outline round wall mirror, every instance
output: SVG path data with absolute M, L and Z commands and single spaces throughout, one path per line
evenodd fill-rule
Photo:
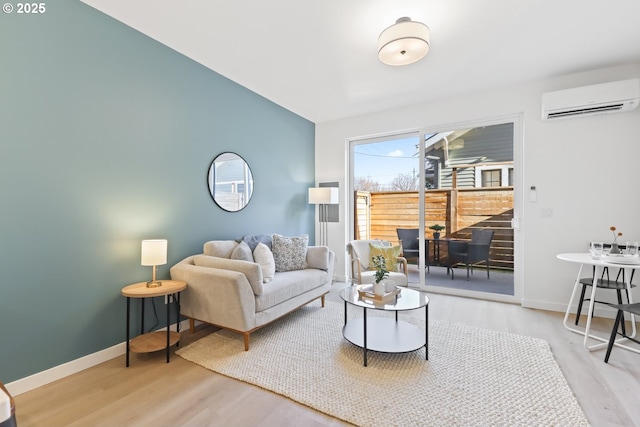
M 208 173 L 208 186 L 210 195 L 218 206 L 226 211 L 235 212 L 244 208 L 249 202 L 253 192 L 253 179 L 251 171 L 248 165 L 242 157 L 234 153 L 226 152 L 215 157 L 210 166 Z

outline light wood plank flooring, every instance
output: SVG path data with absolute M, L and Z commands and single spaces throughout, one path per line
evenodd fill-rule
M 42 426 L 300 426 L 341 426 L 345 423 L 262 389 L 213 373 L 174 355 L 166 365 L 164 351 L 150 354 L 132 355 L 131 366 L 127 369 L 122 356 L 56 382 L 16 397 L 17 419 L 19 427 Z M 474 326 L 542 338 L 548 341 L 559 364 L 588 418 L 593 426 L 640 426 L 640 354 L 614 348 L 609 364 L 603 363 L 604 349 L 588 353 L 582 346 L 582 337 L 563 329 L 562 314 L 522 308 L 514 305 L 435 294 L 430 294 L 430 318 L 463 323 Z M 185 345 L 213 331 L 211 326 L 203 326 L 193 334 L 183 330 L 181 345 Z M 594 319 L 594 328 L 608 334 L 612 324 L 612 319 Z M 345 284 L 335 283 L 328 299 L 340 302 L 338 292 Z M 425 425 L 438 425 L 437 420 L 425 420 Z

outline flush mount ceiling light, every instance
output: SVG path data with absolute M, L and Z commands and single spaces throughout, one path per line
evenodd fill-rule
M 380 35 L 378 41 L 378 55 L 381 62 L 388 65 L 399 66 L 411 64 L 420 60 L 428 53 L 430 42 L 430 31 L 429 27 L 422 23 L 414 21 L 407 17 L 402 17 L 397 20 L 395 24 L 384 30 Z

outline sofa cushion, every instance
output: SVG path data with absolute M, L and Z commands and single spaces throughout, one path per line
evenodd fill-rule
M 324 285 L 328 280 L 326 271 L 315 269 L 306 269 L 284 272 L 278 272 L 268 286 L 265 286 L 263 293 L 255 298 L 256 304 L 256 312 L 260 312 L 295 297 L 308 291 Z
M 266 244 L 262 243 L 258 243 L 258 244 L 253 252 L 253 257 L 255 262 L 259 264 L 262 270 L 263 280 L 264 283 L 270 282 L 274 278 L 275 272 L 275 262 L 273 254 Z
M 253 259 L 252 251 L 247 243 L 241 241 L 234 249 L 231 254 L 230 258 L 233 259 L 242 260 L 252 262 L 254 262 L 254 257 Z
M 308 239 L 308 234 L 293 237 L 285 237 L 274 233 L 273 237 L 272 250 L 275 262 L 276 272 L 292 271 L 307 268 L 306 259 Z
M 266 235 L 247 235 L 243 236 L 241 240 L 248 244 L 252 252 L 253 252 L 259 243 L 264 243 L 271 251 L 272 247 L 272 235 Z
M 329 248 L 325 246 L 313 246 L 307 248 L 307 253 L 306 260 L 308 268 L 313 268 L 323 270 L 327 270 L 329 267 Z
M 400 256 L 401 250 L 401 246 L 382 246 L 370 243 L 370 256 L 372 259 L 378 256 L 384 257 L 387 269 L 390 272 L 398 272 L 397 263 L 396 259 Z M 373 263 L 371 263 L 371 267 L 374 268 Z
M 255 295 L 260 295 L 264 292 L 263 283 L 262 270 L 258 264 L 251 262 L 204 255 L 195 255 L 193 258 L 193 262 L 195 266 L 214 268 L 236 271 L 243 273 L 246 277 Z
M 203 249 L 203 254 L 205 255 L 224 258 L 230 258 L 231 254 L 237 245 L 237 242 L 233 240 L 213 240 L 205 243 Z

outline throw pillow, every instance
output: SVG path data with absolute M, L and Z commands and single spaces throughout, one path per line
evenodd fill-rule
M 329 267 L 329 248 L 325 246 L 317 246 L 313 247 L 307 247 L 307 253 L 306 260 L 308 268 L 318 269 L 327 271 Z
M 259 264 L 262 270 L 263 278 L 264 283 L 270 282 L 274 277 L 276 269 L 275 266 L 275 262 L 273 254 L 267 245 L 263 243 L 258 243 L 253 253 L 253 257 L 255 262 Z
M 254 259 L 250 247 L 243 240 L 235 247 L 231 254 L 230 258 L 233 259 L 254 262 Z
M 275 262 L 276 272 L 280 272 L 298 270 L 307 268 L 306 260 L 306 256 L 308 241 L 308 235 L 306 234 L 294 237 L 286 237 L 275 234 L 273 235 L 272 250 Z
M 397 263 L 396 259 L 400 256 L 401 250 L 401 246 L 389 246 L 389 247 L 370 244 L 370 251 L 371 259 L 379 255 L 383 256 L 385 258 L 387 270 L 391 272 L 398 272 Z M 371 265 L 372 270 L 374 265 Z
M 237 241 L 243 241 L 247 243 L 252 252 L 256 249 L 258 243 L 264 243 L 271 251 L 272 245 L 272 235 L 246 235 L 242 237 L 242 239 Z

